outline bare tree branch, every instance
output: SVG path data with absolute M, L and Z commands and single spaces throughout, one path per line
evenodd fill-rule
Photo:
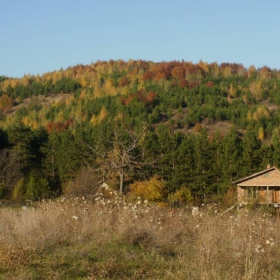
M 85 142 L 87 148 L 96 156 L 102 159 L 102 168 L 109 172 L 117 172 L 119 176 L 120 183 L 119 190 L 121 194 L 123 192 L 124 180 L 126 176 L 130 173 L 134 174 L 140 170 L 145 166 L 151 165 L 154 161 L 152 163 L 142 162 L 140 153 L 137 148 L 140 148 L 143 137 L 145 137 L 146 129 L 145 127 L 140 133 L 134 134 L 131 130 L 121 128 L 117 128 L 113 133 L 113 139 L 103 139 L 102 142 L 97 143 L 95 147 L 92 146 Z

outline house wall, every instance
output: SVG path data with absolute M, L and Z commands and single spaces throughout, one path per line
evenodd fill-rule
M 245 193 L 245 189 L 238 186 L 237 190 L 238 198 L 239 199 L 237 199 L 239 203 L 246 202 Z
M 268 170 L 268 171 L 251 178 L 242 182 L 238 182 L 238 186 L 245 187 L 258 187 L 256 186 L 262 187 L 271 186 L 269 187 L 279 186 L 280 188 L 280 171 L 278 170 Z
M 248 202 L 256 200 L 261 204 L 271 203 L 280 202 L 280 199 L 279 188 L 268 189 L 263 187 L 260 188 L 254 187 L 255 191 L 254 193 L 249 191 L 249 188 L 252 189 L 252 187 L 246 188 L 238 186 L 237 190 L 238 198 L 238 202 L 241 203 Z M 278 191 L 277 195 L 276 196 L 275 191 Z

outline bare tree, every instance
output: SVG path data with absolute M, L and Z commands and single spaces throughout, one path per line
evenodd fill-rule
M 120 129 L 118 128 L 114 131 L 112 140 L 104 139 L 94 147 L 87 145 L 94 154 L 99 158 L 99 162 L 102 169 L 106 172 L 117 172 L 119 179 L 119 192 L 122 193 L 124 192 L 124 187 L 125 177 L 129 174 L 133 174 L 138 171 L 144 166 L 152 164 L 143 162 L 141 157 L 140 148 L 142 142 L 145 136 L 146 128 L 143 128 L 143 130 L 137 134 L 127 129 Z

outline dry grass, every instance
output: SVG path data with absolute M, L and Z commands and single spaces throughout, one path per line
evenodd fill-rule
M 33 207 L 24 208 L 0 208 L 0 279 L 216 279 L 280 279 L 279 221 L 265 209 L 247 210 L 221 215 L 216 205 L 200 209 L 198 215 L 192 217 L 190 208 L 175 209 L 163 208 L 139 200 L 134 203 L 127 203 L 113 192 L 109 197 L 97 196 L 90 199 L 80 198 L 62 198 L 55 201 L 44 201 Z

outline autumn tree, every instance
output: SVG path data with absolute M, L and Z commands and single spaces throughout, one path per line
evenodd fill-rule
M 110 138 L 103 139 L 97 143 L 95 147 L 87 145 L 90 150 L 94 155 L 98 157 L 98 161 L 100 169 L 104 172 L 111 173 L 117 173 L 119 180 L 119 192 L 122 193 L 124 192 L 124 186 L 126 177 L 135 174 L 144 166 L 149 164 L 143 162 L 141 156 L 140 147 L 146 132 L 144 127 L 139 133 L 136 133 L 122 126 L 123 127 L 117 127 L 112 134 L 112 137 Z
M 0 110 L 2 110 L 4 115 L 6 115 L 10 109 L 11 109 L 14 104 L 14 103 L 13 99 L 6 94 L 3 94 L 0 98 Z

